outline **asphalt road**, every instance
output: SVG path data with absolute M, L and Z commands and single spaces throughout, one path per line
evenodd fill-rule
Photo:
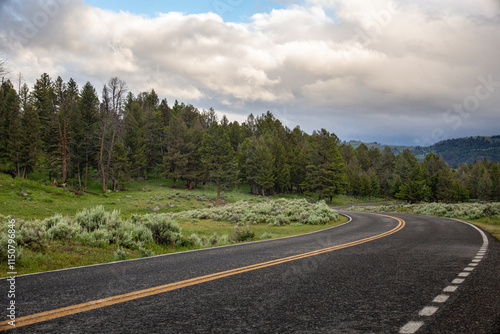
M 298 237 L 190 252 L 20 277 L 16 278 L 16 313 L 18 324 L 27 316 L 159 286 L 166 286 L 171 291 L 151 295 L 52 319 L 8 330 L 12 333 L 314 333 L 396 333 L 400 332 L 437 333 L 500 333 L 500 243 L 471 226 L 454 220 L 401 214 L 392 215 L 404 219 L 404 226 L 397 219 L 369 214 L 351 212 L 352 222 L 327 230 Z M 178 286 L 174 283 L 222 272 L 226 274 L 188 282 Z M 326 248 L 330 251 L 317 254 L 299 255 Z M 2 290 L 8 292 L 8 283 L 4 278 L 0 284 Z M 7 301 L 6 293 L 2 293 L 4 313 Z M 265 266 L 247 267 L 270 261 L 276 261 Z M 242 267 L 247 269 L 227 272 Z

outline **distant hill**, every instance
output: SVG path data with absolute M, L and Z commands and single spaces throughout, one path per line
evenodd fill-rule
M 376 148 L 383 150 L 385 146 L 390 147 L 394 154 L 398 155 L 406 149 L 410 150 L 417 158 L 419 161 L 423 161 L 426 155 L 431 152 L 441 156 L 446 161 L 449 166 L 460 165 L 458 164 L 472 162 L 486 158 L 491 161 L 500 162 L 500 135 L 490 137 L 486 136 L 469 137 L 445 140 L 427 147 L 415 146 L 391 145 L 386 145 L 375 142 L 369 143 L 363 143 L 369 148 Z M 362 142 L 360 141 L 350 141 L 346 143 L 354 148 L 357 148 Z

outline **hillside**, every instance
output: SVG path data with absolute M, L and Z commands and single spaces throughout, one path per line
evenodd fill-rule
M 500 135 L 495 136 L 485 136 L 467 137 L 454 139 L 444 140 L 430 146 L 425 147 L 417 146 L 391 145 L 386 145 L 375 142 L 369 143 L 363 143 L 369 148 L 377 148 L 381 150 L 386 146 L 390 147 L 394 154 L 398 155 L 406 149 L 410 150 L 417 158 L 421 162 L 428 153 L 432 152 L 441 156 L 451 167 L 456 164 L 467 163 L 486 158 L 491 161 L 500 161 Z M 349 141 L 348 144 L 356 148 L 363 142 L 360 141 Z

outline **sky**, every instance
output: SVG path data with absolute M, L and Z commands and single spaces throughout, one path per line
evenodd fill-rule
M 269 110 L 287 126 L 293 128 L 298 125 L 307 132 L 324 128 L 345 140 L 426 146 L 444 139 L 468 136 L 500 134 L 500 0 L 387 1 L 383 0 L 194 0 L 177 1 L 17 0 L 0 0 L 0 53 L 7 61 L 10 79 L 17 82 L 18 74 L 31 88 L 43 72 L 55 79 L 59 75 L 66 81 L 72 78 L 82 87 L 89 80 L 99 92 L 107 79 L 116 76 L 125 81 L 129 91 L 135 94 L 153 89 L 171 105 L 177 100 L 201 109 L 214 108 L 219 114 L 242 123 L 250 113 L 259 115 Z

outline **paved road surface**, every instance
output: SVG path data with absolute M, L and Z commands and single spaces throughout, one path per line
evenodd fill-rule
M 14 333 L 325 333 L 500 333 L 500 243 L 470 225 L 447 219 L 398 214 L 391 215 L 400 219 L 365 213 L 351 213 L 352 222 L 327 230 L 298 237 L 154 257 L 145 259 L 18 277 L 16 281 L 17 325 L 21 326 L 33 314 L 33 324 L 7 330 Z M 5 278 L 1 285 L 3 291 L 9 290 Z M 142 290 L 161 286 L 160 291 Z M 3 306 L 8 301 L 3 293 Z

